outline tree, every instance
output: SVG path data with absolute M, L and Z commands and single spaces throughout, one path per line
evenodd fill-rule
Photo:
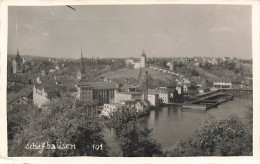
M 160 151 L 160 146 L 156 141 L 151 138 L 151 130 L 146 128 L 142 125 L 141 120 L 134 116 L 134 118 L 130 111 L 125 111 L 123 112 L 116 112 L 108 123 L 108 127 L 114 129 L 115 131 L 117 141 L 118 141 L 124 157 L 144 157 L 161 156 L 162 154 L 161 149 Z
M 197 70 L 193 69 L 191 71 L 191 76 L 199 76 L 199 72 Z
M 241 121 L 236 115 L 232 115 L 224 119 L 217 119 L 212 116 L 208 116 L 203 123 L 201 127 L 197 129 L 192 138 L 186 141 L 182 141 L 177 144 L 169 150 L 164 153 L 165 156 L 233 156 L 252 155 L 252 136 L 248 131 L 245 126 Z
M 35 113 L 27 114 L 30 115 L 26 118 L 31 121 L 22 127 L 21 131 L 15 135 L 9 154 L 11 156 L 107 156 L 107 147 L 105 142 L 101 133 L 102 127 L 100 123 L 94 119 L 88 116 L 80 101 L 76 101 L 73 97 L 66 97 L 66 96 L 60 99 L 55 99 L 51 101 L 45 105 L 42 111 Z M 56 149 L 50 150 L 45 150 L 41 152 L 34 150 L 25 150 L 25 146 L 29 143 L 38 143 L 40 144 L 45 143 L 47 146 L 47 142 L 56 146 Z M 75 149 L 59 149 L 57 146 L 59 143 L 63 143 L 75 145 Z M 102 150 L 93 149 L 93 145 L 97 145 L 95 144 L 102 145 Z

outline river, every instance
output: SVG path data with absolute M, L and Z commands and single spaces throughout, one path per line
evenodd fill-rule
M 234 96 L 233 100 L 219 106 L 211 109 L 206 112 L 198 111 L 184 111 L 180 110 L 180 107 L 176 106 L 160 107 L 160 108 L 150 112 L 150 114 L 145 117 L 145 124 L 149 129 L 153 129 L 152 133 L 152 137 L 158 141 L 161 145 L 163 149 L 167 148 L 175 144 L 178 140 L 182 139 L 183 140 L 188 138 L 192 136 L 195 131 L 200 125 L 206 115 L 210 114 L 218 118 L 222 118 L 231 114 L 235 114 L 243 120 L 245 119 L 246 112 L 252 103 L 252 94 L 246 94 L 242 95 L 242 94 Z
M 161 144 L 162 151 L 174 145 L 178 141 L 187 139 L 192 136 L 195 131 L 200 125 L 204 118 L 206 116 L 210 114 L 216 117 L 222 118 L 231 114 L 235 114 L 243 120 L 245 121 L 246 112 L 251 105 L 252 107 L 252 94 L 248 94 L 240 93 L 242 94 L 235 95 L 233 100 L 220 105 L 218 107 L 210 109 L 206 112 L 198 111 L 183 111 L 177 106 L 160 107 L 152 111 L 144 117 L 144 126 L 150 129 L 153 129 L 152 134 L 152 138 L 156 140 Z M 109 138 L 108 142 L 111 149 L 110 155 L 114 156 L 118 156 L 121 152 L 116 142 L 113 138 L 113 133 Z

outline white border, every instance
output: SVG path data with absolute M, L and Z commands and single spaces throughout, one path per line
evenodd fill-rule
M 175 0 L 177 1 L 169 0 L 4 0 L 0 1 L 0 41 L 0 83 L 1 81 L 0 90 L 0 102 L 1 106 L 0 115 L 0 126 L 1 124 L 0 133 L 1 137 L 0 146 L 0 157 L 3 157 L 5 162 L 26 163 L 65 163 L 71 163 L 75 161 L 75 163 L 112 163 L 170 163 L 174 162 L 183 163 L 191 163 L 195 164 L 200 163 L 228 163 L 232 162 L 240 164 L 241 163 L 260 163 L 260 136 L 259 132 L 260 108 L 259 98 L 260 84 L 260 73 L 256 70 L 260 70 L 260 49 L 259 51 L 260 44 L 259 39 L 260 23 L 260 1 L 243 0 L 233 1 L 227 0 L 223 1 L 207 0 Z M 226 5 L 230 4 L 239 5 L 252 5 L 252 37 L 253 73 L 253 106 L 254 112 L 253 116 L 254 120 L 253 136 L 254 142 L 253 157 L 185 157 L 177 158 L 173 157 L 167 158 L 137 158 L 115 157 L 110 157 L 106 158 L 102 157 L 61 157 L 57 158 L 43 157 L 17 157 L 7 158 L 7 133 L 6 102 L 7 70 L 6 72 L 7 64 L 7 17 L 8 13 L 7 6 L 41 6 L 64 5 L 105 5 L 117 4 L 119 5 L 126 4 L 136 5 L 147 4 L 221 4 Z

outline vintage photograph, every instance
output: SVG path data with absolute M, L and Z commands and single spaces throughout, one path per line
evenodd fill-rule
M 81 5 L 47 6 L 8 6 L 7 72 L 7 119 L 8 157 L 59 157 L 82 156 L 107 157 L 162 157 L 253 156 L 253 103 L 252 42 L 252 7 L 248 5 L 192 4 L 160 4 L 136 5 Z

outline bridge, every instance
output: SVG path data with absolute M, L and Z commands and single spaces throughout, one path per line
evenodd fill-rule
M 151 64 L 147 67 L 156 71 L 157 71 L 167 74 L 168 74 L 178 77 L 183 77 L 183 75 L 179 73 L 177 73 L 169 69 L 161 67 L 156 65 L 151 65 Z
M 245 92 L 249 93 L 253 92 L 253 88 L 219 88 L 219 91 L 228 92 L 234 92 L 238 93 Z
M 188 80 L 183 77 L 185 76 L 181 74 L 169 69 L 165 68 L 155 65 L 149 64 L 148 68 L 149 68 L 156 71 L 161 72 L 165 74 L 167 74 L 171 75 L 176 78 L 177 78 L 183 82 L 186 80 Z
M 228 101 L 233 100 L 233 95 L 227 93 L 221 92 L 219 91 L 221 90 L 216 90 L 208 93 L 202 94 L 201 94 L 196 97 L 196 100 L 193 101 L 188 104 L 183 105 L 184 109 L 185 108 L 195 109 L 200 107 L 200 109 L 207 110 L 217 106 L 220 104 L 224 103 Z

